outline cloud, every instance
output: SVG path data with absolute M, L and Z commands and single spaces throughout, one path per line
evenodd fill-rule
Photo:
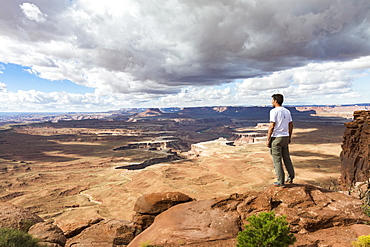
M 201 87 L 208 89 L 218 85 L 231 84 L 243 80 L 236 88 L 236 95 L 246 97 L 262 96 L 270 90 L 279 90 L 294 93 L 329 93 L 338 94 L 350 92 L 352 78 L 351 69 L 365 69 L 370 67 L 370 26 L 369 20 L 370 0 L 349 1 L 345 0 L 300 1 L 290 0 L 275 1 L 271 0 L 247 1 L 199 1 L 195 0 L 181 1 L 160 1 L 130 0 L 119 2 L 112 0 L 99 1 L 91 0 L 35 0 L 28 4 L 18 0 L 2 0 L 0 10 L 0 62 L 17 64 L 30 67 L 29 72 L 49 80 L 67 80 L 95 89 L 96 96 L 103 97 L 115 94 L 136 95 L 133 102 L 137 102 L 142 98 L 143 102 L 155 99 L 159 102 L 172 101 L 172 97 L 181 97 L 188 88 L 195 100 L 199 100 L 197 94 L 205 93 Z M 337 67 L 321 69 L 334 63 Z M 220 92 L 211 90 L 216 95 Z
M 112 110 L 121 108 L 125 106 L 130 107 L 125 103 L 131 101 L 133 97 L 127 97 L 127 101 L 125 96 L 121 94 L 114 94 L 104 97 L 99 96 L 93 93 L 78 94 L 63 92 L 53 92 L 47 93 L 34 90 L 27 90 L 29 91 L 20 90 L 13 92 L 6 91 L 6 84 L 3 91 L 2 89 L 4 85 L 0 82 L 0 112 L 15 111 L 20 111 L 25 112 L 29 111 L 52 112 L 79 111 L 96 111 L 98 112 Z
M 6 92 L 7 90 L 7 85 L 4 83 L 0 82 L 0 92 Z
M 325 104 L 325 100 L 329 98 L 340 98 L 349 99 L 353 103 L 357 103 L 352 100 L 360 99 L 361 95 L 353 91 L 353 82 L 358 79 L 368 76 L 370 71 L 367 68 L 366 64 L 370 61 L 370 57 L 362 57 L 362 58 L 344 62 L 311 63 L 305 66 L 276 72 L 262 77 L 246 79 L 240 82 L 236 83 L 236 93 L 237 97 L 241 98 L 245 97 L 253 99 L 254 102 L 262 102 L 257 97 L 268 97 L 275 93 L 281 93 L 287 96 L 288 100 L 291 104 Z
M 39 22 L 44 22 L 46 19 L 47 15 L 42 13 L 38 7 L 34 4 L 30 3 L 24 3 L 20 5 L 20 7 L 27 18 L 34 21 Z

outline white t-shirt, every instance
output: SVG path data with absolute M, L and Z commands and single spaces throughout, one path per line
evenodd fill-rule
M 284 137 L 289 136 L 289 122 L 292 122 L 292 119 L 291 114 L 289 110 L 283 107 L 274 107 L 270 112 L 270 122 L 274 122 L 275 123 L 275 127 L 273 133 L 272 132 L 272 137 Z

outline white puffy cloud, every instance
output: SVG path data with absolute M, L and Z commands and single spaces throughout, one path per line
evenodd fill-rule
M 0 92 L 6 92 L 7 90 L 7 85 L 4 83 L 0 82 Z
M 47 15 L 42 13 L 38 7 L 34 4 L 30 3 L 24 3 L 20 5 L 20 7 L 25 15 L 25 16 L 31 20 L 38 22 L 44 22 L 46 19 Z
M 47 111 L 51 112 L 80 111 L 106 111 L 114 109 L 118 109 L 124 107 L 131 107 L 129 101 L 135 100 L 135 96 L 130 96 L 119 94 L 113 94 L 109 96 L 102 97 L 92 93 L 79 94 L 63 92 L 53 92 L 47 93 L 34 90 L 23 91 L 25 90 L 19 90 L 16 92 L 2 91 L 0 82 L 0 112 L 15 111 L 40 111 L 44 112 Z
M 286 94 L 287 98 L 290 98 L 290 102 L 295 104 L 304 103 L 315 104 L 313 103 L 323 104 L 328 95 L 329 98 L 335 97 L 339 98 L 343 96 L 347 98 L 359 97 L 359 94 L 354 93 L 352 89 L 353 80 L 369 75 L 369 72 L 362 68 L 366 68 L 364 61 L 370 61 L 370 57 L 365 57 L 345 62 L 310 63 L 306 66 L 280 71 L 258 78 L 252 78 L 246 79 L 241 82 L 236 84 L 237 97 L 248 97 L 248 95 L 260 95 L 269 96 L 277 92 Z
M 370 27 L 369 23 L 370 1 L 366 0 L 349 1 L 343 0 L 298 1 L 294 0 L 199 1 L 195 0 L 181 1 L 171 0 L 165 1 L 127 0 L 123 1 L 107 0 L 34 0 L 30 3 L 19 0 L 2 0 L 0 4 L 0 62 L 17 64 L 30 67 L 30 73 L 49 80 L 69 80 L 80 85 L 95 88 L 95 95 L 102 98 L 120 94 L 138 104 L 150 101 L 163 104 L 173 102 L 176 97 L 188 102 L 193 98 L 195 104 L 217 102 L 243 103 L 242 99 L 257 100 L 276 90 L 290 94 L 331 95 L 351 93 L 351 83 L 355 75 L 350 71 L 370 68 Z M 229 99 L 211 87 L 229 83 L 231 89 L 236 81 L 235 96 L 232 90 L 228 93 Z M 198 96 L 203 94 L 210 98 L 208 102 Z M 81 100 L 93 100 L 84 95 Z M 26 98 L 31 101 L 39 98 Z

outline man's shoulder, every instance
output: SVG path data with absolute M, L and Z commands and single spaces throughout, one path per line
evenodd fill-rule
M 288 110 L 286 111 L 290 111 L 289 110 L 282 106 L 278 107 L 275 107 L 271 109 L 271 112 L 276 112 Z
M 282 107 L 284 111 L 290 112 L 290 110 L 284 107 Z

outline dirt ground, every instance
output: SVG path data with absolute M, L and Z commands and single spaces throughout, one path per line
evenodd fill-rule
M 135 161 L 135 157 L 154 157 L 156 152 L 130 150 L 112 151 L 114 147 L 122 145 L 123 141 L 119 138 L 108 140 L 93 138 L 87 140 L 78 139 L 78 134 L 61 129 L 55 130 L 50 129 L 46 132 L 33 133 L 2 131 L 0 135 L 1 154 L 0 163 L 0 202 L 9 202 L 29 209 L 45 219 L 54 222 L 65 231 L 81 225 L 94 218 L 118 218 L 131 220 L 134 205 L 138 197 L 144 194 L 156 192 L 179 191 L 199 200 L 235 193 L 241 193 L 251 190 L 262 190 L 276 180 L 269 151 L 264 142 L 237 146 L 229 146 L 224 139 L 201 143 L 202 155 L 196 155 L 191 152 L 181 154 L 184 159 L 167 163 L 156 164 L 141 170 L 132 170 L 116 169 L 114 168 Z M 295 182 L 312 184 L 335 190 L 337 188 L 341 165 L 339 157 L 344 129 L 344 125 L 337 125 L 296 122 L 290 150 L 296 171 Z M 48 139 L 53 134 L 53 140 Z M 65 141 L 67 134 L 69 139 Z

